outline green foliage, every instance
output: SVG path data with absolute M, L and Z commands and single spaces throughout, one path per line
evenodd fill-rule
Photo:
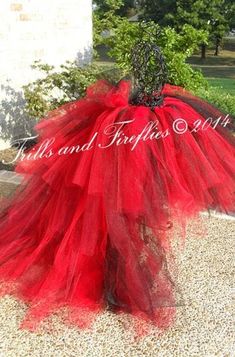
M 95 0 L 94 2 L 98 9 L 99 13 L 103 13 L 103 14 L 107 12 L 112 11 L 116 12 L 118 10 L 123 6 L 125 1 L 123 0 Z
M 206 25 L 206 16 L 211 12 L 201 5 L 202 0 L 177 1 L 182 5 L 177 16 L 190 24 L 180 25 L 176 30 L 169 27 L 160 28 L 160 26 L 153 22 L 146 23 L 144 33 L 138 24 L 129 22 L 126 18 L 119 16 L 119 11 L 127 2 L 123 0 L 96 0 L 98 7 L 93 13 L 94 29 L 94 45 L 103 44 L 108 45 L 110 49 L 109 53 L 115 60 L 119 69 L 107 71 L 107 67 L 93 64 L 78 68 L 77 63 L 68 61 L 57 71 L 53 67 L 38 61 L 32 66 L 43 73 L 44 77 L 24 86 L 24 93 L 27 103 L 27 111 L 30 116 L 37 118 L 41 118 L 49 111 L 64 103 L 78 99 L 83 96 L 88 85 L 94 82 L 99 78 L 106 78 L 114 83 L 124 76 L 131 74 L 131 60 L 130 56 L 131 50 L 137 41 L 143 39 L 160 46 L 165 57 L 168 71 L 168 82 L 177 85 L 185 87 L 228 113 L 235 114 L 235 101 L 233 96 L 219 92 L 216 88 L 210 88 L 199 70 L 194 70 L 186 61 L 202 43 L 207 43 L 208 35 L 207 30 L 211 31 L 210 23 Z M 202 16 L 199 23 L 198 12 L 195 3 L 207 13 Z M 175 21 L 179 19 L 172 10 L 166 17 L 166 21 L 172 20 L 171 13 Z M 105 37 L 100 34 L 106 30 L 111 30 L 111 36 Z M 168 5 L 170 9 L 170 1 L 166 1 L 164 6 L 165 12 Z M 233 0 L 221 0 L 228 3 Z M 156 29 L 159 33 L 156 38 Z M 218 0 L 212 0 L 213 4 Z M 197 30 L 201 27 L 205 30 Z M 218 26 L 218 31 L 222 31 Z
M 77 67 L 74 63 L 67 61 L 67 64 L 62 66 L 60 72 L 54 70 L 54 67 L 38 62 L 35 63 L 34 68 L 41 70 L 44 74 L 44 78 L 35 81 L 25 86 L 24 87 L 24 94 L 27 101 L 26 113 L 31 117 L 38 119 L 42 118 L 48 111 L 58 107 L 59 105 L 81 98 L 85 93 L 87 86 L 100 78 L 104 78 L 114 83 L 124 77 L 124 72 L 114 67 L 110 68 L 94 65 L 88 65 L 82 68 Z M 235 116 L 235 100 L 234 96 L 221 91 L 221 89 L 214 87 L 206 87 L 191 85 L 185 87 L 193 91 L 193 93 L 201 97 L 220 108 L 224 112 Z M 201 81 L 201 75 L 196 72 L 191 72 L 191 67 L 187 66 L 185 71 L 180 70 L 174 74 L 175 78 L 180 75 L 179 81 L 176 80 L 171 83 L 180 85 L 182 81 L 188 82 L 188 69 L 190 72 L 191 80 L 197 82 Z M 174 66 L 177 67 L 175 58 Z M 182 76 L 184 74 L 186 78 Z
M 207 33 L 203 31 L 198 31 L 188 25 L 183 26 L 180 33 L 177 33 L 173 28 L 166 27 L 161 30 L 159 26 L 152 22 L 146 23 L 144 33 L 138 24 L 128 22 L 128 20 L 123 20 L 115 30 L 114 35 L 107 39 L 106 42 L 111 49 L 109 53 L 116 61 L 118 66 L 127 74 L 131 72 L 131 50 L 137 41 L 142 39 L 146 40 L 150 43 L 155 43 L 160 46 L 165 57 L 168 70 L 168 81 L 174 84 L 183 86 L 189 89 L 193 89 L 202 86 L 206 86 L 207 83 L 202 74 L 198 71 L 192 69 L 190 65 L 186 63 L 186 59 L 190 56 L 202 41 L 206 42 L 207 37 Z M 159 33 L 156 39 L 156 29 Z
M 216 45 L 216 50 L 215 54 L 218 55 L 219 47 L 222 43 L 222 39 L 231 26 L 231 22 L 235 15 L 235 7 L 231 6 L 231 0 L 195 0 L 197 1 L 189 0 L 177 0 L 177 26 L 180 27 L 182 23 L 187 23 L 193 26 L 197 29 L 203 29 L 209 32 L 210 36 L 209 38 L 211 42 Z
M 194 94 L 206 100 L 217 107 L 221 110 L 226 114 L 229 114 L 234 116 L 235 118 L 235 96 L 232 95 L 225 92 L 222 92 L 220 88 L 212 87 L 210 87 L 206 89 L 204 88 L 198 88 L 198 89 L 194 91 Z
M 165 1 L 158 0 L 152 1 L 154 0 L 142 0 L 140 3 L 141 8 L 142 12 L 141 18 L 147 21 L 153 21 L 161 26 L 170 26 L 174 27 L 175 25 L 175 18 L 177 10 L 177 1 L 175 0 L 163 0 Z
M 124 3 L 123 0 L 105 0 L 101 1 L 98 1 L 94 2 L 98 5 L 98 8 L 93 11 L 93 37 L 94 47 L 103 43 L 104 39 L 102 35 L 104 31 L 111 31 L 111 30 L 116 28 L 122 20 L 122 18 L 118 15 L 117 11 L 121 9 Z
M 83 96 L 88 85 L 94 82 L 99 78 L 102 77 L 102 73 L 106 68 L 92 64 L 79 68 L 75 62 L 66 61 L 66 65 L 61 65 L 59 70 L 57 72 L 54 67 L 44 64 L 39 61 L 35 61 L 32 67 L 42 72 L 43 77 L 23 87 L 24 91 L 24 96 L 27 102 L 26 112 L 31 116 L 37 118 L 44 116 L 46 112 L 55 108 L 64 103 L 78 99 Z
M 222 39 L 227 31 L 234 26 L 235 20 L 235 7 L 234 0 L 170 0 L 162 1 L 158 0 L 154 1 L 150 0 L 142 0 L 143 13 L 142 17 L 146 20 L 151 20 L 162 26 L 173 26 L 178 32 L 186 24 L 192 25 L 195 29 L 207 31 L 210 35 L 210 40 L 212 43 L 216 43 L 217 51 Z
M 234 0 L 225 0 L 225 8 L 224 8 L 226 19 L 228 19 L 228 22 L 230 30 L 234 28 L 235 26 L 235 4 Z
M 124 0 L 124 3 L 122 7 L 117 11 L 120 16 L 133 16 L 137 11 L 137 4 L 135 0 Z
M 125 0 L 121 1 L 105 0 L 95 0 L 94 3 L 95 5 L 98 9 L 100 13 L 104 13 L 111 10 L 109 9 L 112 8 L 116 7 L 116 9 L 115 10 L 117 15 L 123 16 L 127 16 L 130 12 L 132 10 L 136 9 L 136 5 L 137 5 L 135 0 Z

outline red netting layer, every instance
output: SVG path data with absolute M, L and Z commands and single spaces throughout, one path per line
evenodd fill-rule
M 174 271 L 174 258 L 167 259 L 171 254 L 171 240 L 177 230 L 183 238 L 187 222 L 192 219 L 199 220 L 199 212 L 208 208 L 217 209 L 226 213 L 234 211 L 235 179 L 235 146 L 232 134 L 221 126 L 213 127 L 207 124 L 206 118 L 222 115 L 217 109 L 189 94 L 179 87 L 165 85 L 163 105 L 152 110 L 148 107 L 129 105 L 131 82 L 122 80 L 117 87 L 100 80 L 88 88 L 85 98 L 66 104 L 51 112 L 36 125 L 35 129 L 39 136 L 38 143 L 25 153 L 24 159 L 18 161 L 15 171 L 24 175 L 23 181 L 12 196 L 1 200 L 0 219 L 0 265 L 1 295 L 11 294 L 20 298 L 28 304 L 28 310 L 20 327 L 34 331 L 41 321 L 60 310 L 65 323 L 74 324 L 82 328 L 89 327 L 99 312 L 106 308 L 116 313 L 123 313 L 133 317 L 138 334 L 144 334 L 144 329 L 136 321 L 148 322 L 162 329 L 168 327 L 174 321 L 177 302 L 177 290 L 170 271 Z M 196 110 L 199 104 L 206 110 Z

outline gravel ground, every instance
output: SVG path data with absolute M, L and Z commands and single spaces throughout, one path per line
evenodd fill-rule
M 113 314 L 107 311 L 98 316 L 91 331 L 83 331 L 76 328 L 65 326 L 56 315 L 51 318 L 54 330 L 51 334 L 42 328 L 38 333 L 30 332 L 17 328 L 27 309 L 25 304 L 10 296 L 6 296 L 0 299 L 0 356 L 9 357 L 37 357 L 41 356 L 60 357 L 68 356 L 75 357 L 177 357 L 235 357 L 234 308 L 232 297 L 235 291 L 234 277 L 235 269 L 234 263 L 235 241 L 235 220 L 226 220 L 216 217 L 202 217 L 207 230 L 205 237 L 198 238 L 194 225 L 190 226 L 187 232 L 187 237 L 184 249 L 179 255 L 178 259 L 180 266 L 178 283 L 180 284 L 183 295 L 184 306 L 179 306 L 175 325 L 160 335 L 156 329 L 152 329 L 150 335 L 136 341 L 131 333 L 124 330 L 121 321 L 122 317 Z
M 17 150 L 14 148 L 8 148 L 4 150 L 0 150 L 0 170 L 13 170 L 14 168 L 15 163 L 7 164 L 3 164 L 2 161 L 4 160 L 5 163 L 9 163 L 9 162 L 13 161 L 17 154 Z

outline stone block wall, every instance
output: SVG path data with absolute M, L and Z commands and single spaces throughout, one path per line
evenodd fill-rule
M 39 77 L 41 74 L 34 70 L 30 67 L 34 60 L 41 60 L 56 67 L 68 60 L 77 60 L 78 64 L 91 61 L 92 35 L 92 0 L 4 0 L 0 2 L 0 14 L 1 18 L 0 25 L 0 125 L 6 114 L 6 100 L 15 93 L 16 97 L 20 95 L 22 86 Z M 1 111 L 2 103 L 5 110 Z M 0 137 L 0 146 L 1 144 L 1 135 Z

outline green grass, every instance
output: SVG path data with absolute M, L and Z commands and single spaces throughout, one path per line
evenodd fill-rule
M 229 94 L 235 97 L 235 40 L 234 36 L 229 38 L 225 38 L 223 42 L 223 48 L 220 52 L 219 56 L 214 56 L 214 49 L 211 48 L 207 50 L 207 56 L 205 60 L 201 60 L 200 53 L 194 54 L 188 61 L 192 66 L 194 68 L 200 69 L 212 88 L 216 88 L 217 93 L 225 94 Z
M 199 53 L 194 54 L 188 61 L 191 64 L 203 66 L 235 66 L 235 51 L 224 50 L 220 51 L 220 52 L 219 56 L 215 56 L 213 50 L 207 50 L 206 59 L 202 60 Z
M 218 56 L 214 56 L 214 49 L 212 48 L 207 49 L 206 55 L 206 59 L 202 60 L 200 57 L 200 52 L 194 54 L 188 61 L 192 66 L 192 67 L 200 69 L 205 77 L 207 78 L 212 86 L 216 86 L 218 84 L 219 87 L 223 87 L 225 91 L 228 91 L 234 94 L 234 86 L 233 82 L 235 81 L 235 37 L 228 37 L 223 39 L 223 47 Z
M 235 65 L 234 67 L 230 66 L 226 67 L 222 66 L 200 66 L 196 65 L 196 66 L 193 65 L 194 68 L 197 68 L 201 70 L 203 74 L 206 78 L 213 78 L 222 79 L 226 78 L 234 81 L 235 79 Z
M 235 81 L 234 79 L 226 78 L 207 78 L 207 79 L 209 83 L 212 87 L 217 87 L 220 92 L 225 92 L 235 96 Z
M 223 43 L 224 43 L 223 45 L 224 49 L 232 51 L 235 51 L 235 37 L 233 36 L 228 37 L 224 38 Z
M 210 78 L 218 78 L 225 79 L 223 78 L 235 79 L 235 51 L 231 51 L 225 50 L 221 51 L 219 56 L 214 56 L 212 49 L 207 51 L 207 56 L 205 60 L 201 60 L 199 53 L 191 57 L 188 61 L 192 66 L 192 67 L 200 69 L 205 77 Z

